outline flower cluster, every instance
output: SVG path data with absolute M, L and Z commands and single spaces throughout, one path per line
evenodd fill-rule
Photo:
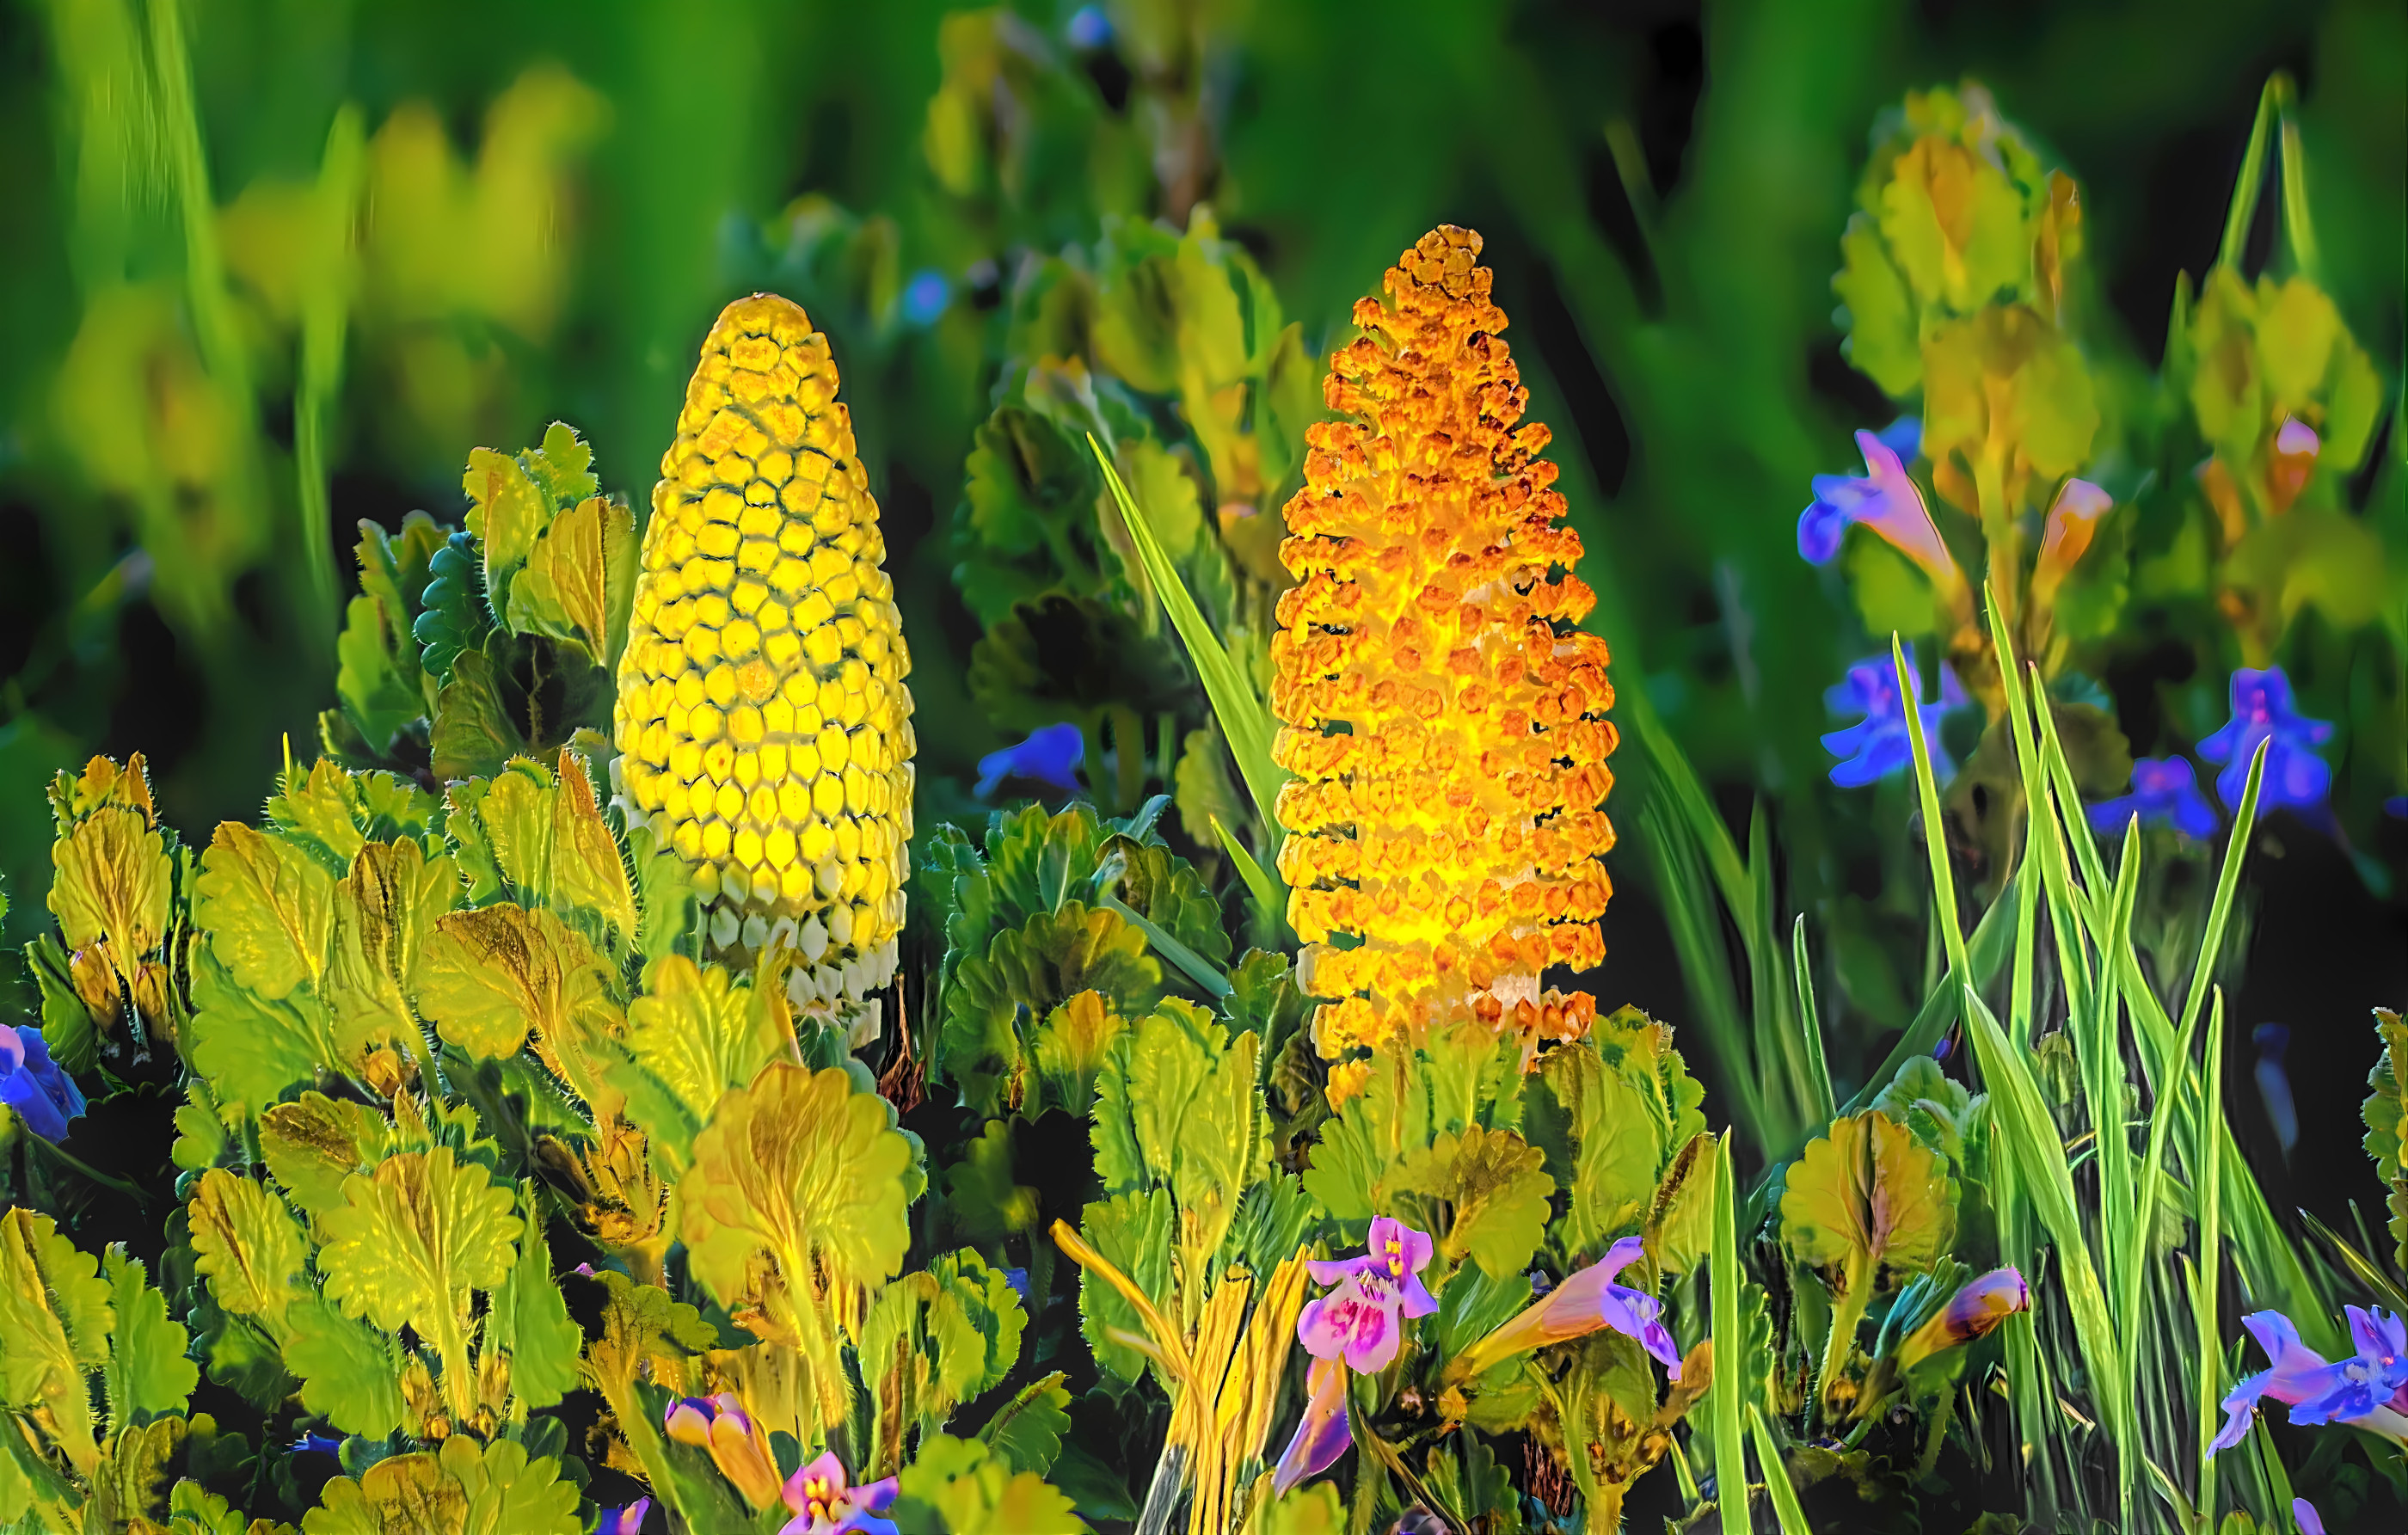
M 1273 754 L 1294 775 L 1278 802 L 1288 838 L 1280 855 L 1310 993 L 1329 999 L 1315 1015 L 1315 1040 L 1326 1057 L 1466 1015 L 1528 1040 L 1579 1037 L 1596 1015 L 1591 997 L 1540 992 L 1546 968 L 1599 964 L 1612 829 L 1602 811 L 1617 732 L 1602 716 L 1613 699 L 1603 642 L 1575 628 L 1595 595 L 1570 569 L 1582 552 L 1544 450 L 1548 429 L 1519 423 L 1526 402 L 1474 233 L 1446 225 L 1423 237 L 1385 276 L 1386 301 L 1362 299 L 1353 316 L 1362 334 L 1334 354 L 1325 397 L 1342 419 L 1310 428 L 1306 486 L 1289 502 L 1283 560 L 1300 581 L 1279 601 L 1271 706 L 1283 723 Z
M 656 486 L 626 645 L 619 666 L 616 741 L 630 825 L 645 821 L 693 867 L 715 946 L 724 951 L 792 941 L 805 962 L 793 972 L 799 1004 L 850 1012 L 895 972 L 911 809 L 913 747 L 908 662 L 877 516 L 825 338 L 792 301 L 759 294 L 728 305 L 707 338 Z

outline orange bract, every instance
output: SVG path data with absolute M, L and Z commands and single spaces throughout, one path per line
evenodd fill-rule
M 1309 992 L 1325 999 L 1313 1026 L 1324 1056 L 1467 1017 L 1536 1043 L 1584 1034 L 1596 1012 L 1591 996 L 1540 990 L 1548 966 L 1584 969 L 1600 963 L 1611 825 L 1599 808 L 1612 782 L 1605 761 L 1616 745 L 1605 643 L 1573 626 L 1594 605 L 1594 592 L 1569 570 L 1582 552 L 1577 534 L 1557 524 L 1565 509 L 1543 424 L 1518 425 L 1526 404 L 1474 232 L 1445 225 L 1421 238 L 1385 276 L 1386 301 L 1361 299 L 1353 317 L 1362 335 L 1334 354 L 1325 396 L 1345 419 L 1310 428 L 1306 485 L 1287 505 L 1283 559 L 1300 582 L 1280 600 L 1272 706 L 1283 723 L 1274 756 L 1297 777 L 1281 793 L 1279 817 L 1290 833 L 1280 856 Z

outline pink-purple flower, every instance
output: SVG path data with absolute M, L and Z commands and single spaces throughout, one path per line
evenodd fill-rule
M 2289 1406 L 2291 1422 L 2306 1426 L 2338 1423 L 2357 1427 L 2408 1445 L 2408 1327 L 2398 1314 L 2351 1306 L 2345 1309 L 2357 1354 L 2333 1364 L 2304 1344 L 2289 1318 L 2271 1309 L 2243 1317 L 2243 1325 L 2269 1356 L 2270 1369 L 2242 1380 L 2224 1401 L 2228 1420 L 2210 1448 L 2219 1451 L 2234 1447 L 2245 1436 L 2258 1402 L 2267 1397 Z
M 2137 758 L 2132 767 L 2130 794 L 2099 802 L 2087 808 L 2087 817 L 2096 831 L 2110 835 L 2121 832 L 2135 813 L 2143 824 L 2169 824 L 2186 836 L 2200 839 L 2212 836 L 2220 825 L 2220 816 L 2200 793 L 2189 760 L 2177 756 L 2159 759 Z
M 1597 1263 L 1574 1271 L 1544 1296 L 1474 1345 L 1465 1356 L 1464 1366 L 1474 1373 L 1516 1354 L 1610 1328 L 1632 1339 L 1666 1368 L 1668 1379 L 1677 1384 L 1681 1373 L 1681 1356 L 1662 1320 L 1662 1305 L 1656 1296 L 1615 1282 L 1615 1276 L 1643 1255 L 1643 1239 L 1634 1236 L 1617 1241 Z
M 1308 1399 L 1303 1417 L 1275 1468 L 1273 1496 L 1280 1496 L 1332 1467 L 1353 1442 L 1344 1400 L 1349 1371 L 1342 1358 L 1315 1356 L 1308 1373 Z
M 2309 811 L 2323 807 L 2330 789 L 2331 768 L 2313 749 L 2331 737 L 2332 724 L 2301 716 L 2295 709 L 2292 688 L 2281 667 L 2235 669 L 2230 681 L 2230 721 L 2198 745 L 2202 759 L 2224 765 L 2216 779 L 2217 793 L 2227 805 L 2237 808 L 2244 793 L 2249 767 L 2261 740 L 2269 742 L 2260 796 L 2261 810 L 2286 806 Z
M 1905 1338 L 1898 1352 L 1898 1368 L 1909 1370 L 1925 1359 L 1987 1336 L 2010 1316 L 2029 1310 L 2029 1288 L 2020 1272 L 2013 1267 L 2001 1267 L 1965 1284 L 1943 1307 Z
M 1365 1254 L 1352 1259 L 1314 1261 L 1308 1268 L 1315 1283 L 1337 1287 L 1306 1305 L 1297 1321 L 1298 1339 L 1316 1359 L 1343 1358 L 1349 1368 L 1359 1373 L 1375 1373 L 1393 1361 L 1401 1343 L 1402 1320 L 1431 1314 L 1438 1307 L 1418 1275 L 1432 1258 L 1431 1238 L 1387 1216 L 1372 1220 Z
M 1842 760 L 1828 773 L 1833 782 L 1844 787 L 1861 786 L 1907 768 L 1913 758 L 1905 706 L 1899 696 L 1891 657 L 1885 653 L 1850 666 L 1845 681 L 1827 691 L 1826 703 L 1833 712 L 1864 714 L 1859 724 L 1822 736 L 1823 746 Z M 1954 766 L 1938 739 L 1940 716 L 1968 700 L 1952 669 L 1942 664 L 1940 702 L 1923 704 L 1912 644 L 1904 652 L 1937 781 L 1948 778 Z
M 896 1524 L 881 1516 L 896 1500 L 898 1481 L 892 1476 L 861 1486 L 851 1485 L 846 1469 L 834 1452 L 825 1452 L 798 1468 L 783 1485 L 781 1498 L 796 1516 L 781 1528 L 780 1535 L 898 1535 Z
M 1918 418 L 1903 417 L 1879 434 L 1860 430 L 1854 435 L 1868 469 L 1863 476 L 1818 475 L 1812 480 L 1814 499 L 1799 517 L 1797 533 L 1799 554 L 1813 565 L 1826 565 L 1839 553 L 1847 525 L 1859 523 L 1892 543 L 1938 579 L 1954 565 L 1904 465 L 1920 452 L 1921 425 Z

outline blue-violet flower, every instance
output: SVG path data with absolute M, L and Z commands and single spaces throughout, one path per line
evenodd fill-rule
M 1077 724 L 1065 723 L 1039 727 L 1021 742 L 983 755 L 977 764 L 981 776 L 972 792 L 981 798 L 988 797 L 1009 778 L 1026 779 L 1073 795 L 1080 789 L 1076 772 L 1084 753 L 1082 732 Z
M 2216 779 L 2217 793 L 2228 806 L 2237 807 L 2243 794 L 2251 761 L 2260 742 L 2269 740 L 2260 801 L 2260 811 L 2283 806 L 2310 811 L 2323 806 L 2330 789 L 2331 768 L 2312 749 L 2330 738 L 2333 725 L 2297 713 L 2291 687 L 2281 667 L 2236 669 L 2230 678 L 2230 721 L 2197 747 L 2201 759 L 2224 765 Z
M 52 1060 L 39 1027 L 22 1025 L 0 1029 L 0 1102 L 14 1110 L 28 1129 L 44 1140 L 55 1143 L 65 1137 L 70 1122 L 83 1113 L 86 1100 L 71 1078 Z
M 2141 758 L 2134 761 L 2131 775 L 2132 793 L 2090 805 L 2086 811 L 2093 828 L 2103 835 L 2117 834 L 2136 813 L 2143 824 L 2169 824 L 2194 839 L 2211 837 L 2220 825 L 2220 817 L 2200 791 L 2191 765 L 2186 758 L 2176 756 L 2160 759 Z
M 1822 736 L 1823 746 L 1842 760 L 1828 773 L 1833 782 L 1844 787 L 1860 786 L 1906 768 L 1913 759 L 1908 724 L 1889 654 L 1871 656 L 1850 667 L 1846 681 L 1827 691 L 1826 703 L 1834 713 L 1863 713 L 1864 719 L 1853 726 Z M 1968 700 L 1952 669 L 1943 662 L 1941 670 L 1941 702 L 1923 704 L 1912 645 L 1904 652 L 1937 781 L 1948 778 L 1954 766 L 1938 739 L 1939 717 Z
M 2303 1343 L 2289 1318 L 2270 1309 L 2244 1316 L 2242 1322 L 2269 1356 L 2270 1369 L 2242 1380 L 2224 1401 L 2228 1421 L 2210 1446 L 2214 1452 L 2233 1448 L 2246 1435 L 2257 1402 L 2270 1397 L 2289 1406 L 2291 1422 L 2300 1426 L 2343 1423 L 2408 1444 L 2408 1327 L 2397 1314 L 2352 1306 L 2345 1308 L 2357 1354 L 2334 1364 Z

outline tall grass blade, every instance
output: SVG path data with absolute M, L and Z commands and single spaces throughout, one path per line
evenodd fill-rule
M 1274 920 L 1284 915 L 1284 903 L 1273 876 L 1268 873 L 1216 814 L 1208 817 L 1216 838 L 1257 906 Z
M 352 296 L 356 261 L 353 235 L 364 165 L 364 134 L 361 110 L 348 103 L 336 115 L 325 147 L 318 188 L 317 244 L 304 297 L 298 376 L 294 401 L 294 454 L 303 549 L 319 625 L 330 635 L 339 619 L 340 586 L 335 561 L 326 447 L 328 420 L 339 397 L 344 363 L 346 326 Z
M 1730 1097 L 1730 1116 L 1769 1160 L 1780 1155 L 1766 1117 L 1755 1055 L 1741 1020 L 1720 912 L 1713 908 L 1696 830 L 1676 807 L 1652 794 L 1641 800 L 1639 813 L 1641 847 L 1661 899 L 1663 914 L 1717 1070 L 1716 1082 Z
M 2199 1194 L 2199 1262 L 2195 1305 L 2198 1372 L 2195 1380 L 2199 1457 L 2198 1501 L 2202 1519 L 2213 1520 L 2214 1505 L 2214 1467 L 2210 1443 L 2216 1434 L 2222 1352 L 2218 1295 L 2222 1266 L 2221 1192 L 2221 1157 L 2206 1156 Z M 2224 1038 L 2224 999 L 2219 986 L 2212 1008 L 2201 1083 L 2207 1144 L 2220 1144 L 2225 1129 L 2221 1087 Z
M 1948 973 L 1930 990 L 1914 1020 L 1872 1074 L 1840 1112 L 1850 1114 L 1865 1108 L 1911 1056 L 1929 1054 L 1956 1013 L 1961 987 L 1968 982 L 1978 990 L 1987 986 L 2006 962 L 2015 933 L 2014 907 L 2003 890 L 1977 925 L 1967 945 L 1972 968 L 1970 976 Z
M 1793 966 L 1799 1012 L 1798 1029 L 1806 1058 L 1811 1099 L 1804 1106 L 1808 1121 L 1827 1125 L 1835 1115 L 1834 1095 L 1825 1052 L 1806 933 L 1806 918 L 1801 911 L 1793 924 Z
M 1728 1129 L 1719 1138 L 1711 1256 L 1712 1322 L 1717 1355 L 1714 1382 L 1708 1396 L 1718 1502 L 1724 1531 L 1749 1530 L 1748 1490 L 1742 1409 L 1746 1372 L 1738 1356 L 1747 1341 L 1740 1325 L 1740 1298 L 1745 1280 L 1738 1260 L 1735 1205 L 1735 1176 Z
M 2262 190 L 2270 144 L 2279 110 L 2286 105 L 2292 90 L 2288 75 L 2278 71 L 2265 83 L 2228 210 L 2216 265 L 2237 268 L 2242 262 Z
M 1145 513 L 1139 508 L 1100 444 L 1090 433 L 1088 441 L 1130 532 L 1149 578 L 1194 664 L 1254 805 L 1273 864 L 1283 830 L 1275 813 L 1278 792 L 1286 775 L 1272 761 L 1273 723 L 1269 710 L 1211 629 L 1177 572 Z
M 1749 1425 L 1756 1451 L 1757 1460 L 1763 1471 L 1768 1498 L 1772 1507 L 1782 1535 L 1813 1535 L 1775 1441 L 1761 1410 L 1752 1402 L 1748 1409 Z

